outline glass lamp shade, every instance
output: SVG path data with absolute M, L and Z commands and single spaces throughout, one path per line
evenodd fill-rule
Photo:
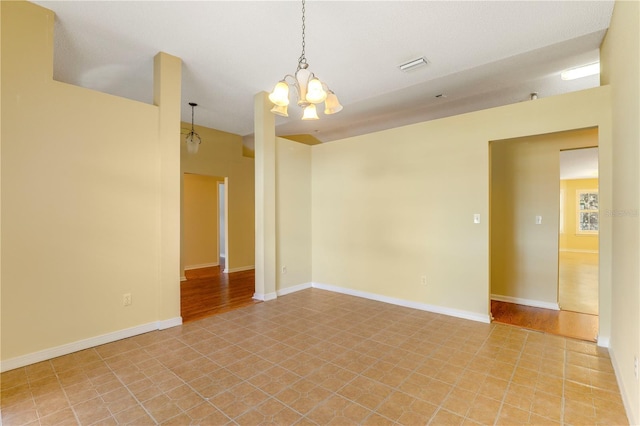
M 325 101 L 325 107 L 324 114 L 329 115 L 334 114 L 341 111 L 343 107 L 339 102 L 337 96 L 330 90 Z
M 314 78 L 309 81 L 307 89 L 306 98 L 307 101 L 315 104 L 323 102 L 327 96 L 327 92 L 323 89 L 321 81 L 317 78 Z
M 272 92 L 269 96 L 269 100 L 277 106 L 286 107 L 289 103 L 289 87 L 287 83 L 283 80 L 279 81 Z
M 288 107 L 286 106 L 282 106 L 274 105 L 274 106 L 270 111 L 275 114 L 278 115 L 285 117 L 288 117 Z
M 197 133 L 193 132 L 192 132 L 187 135 L 186 139 L 187 151 L 190 154 L 195 154 L 198 152 L 199 146 L 201 142 L 201 139 Z
M 314 104 L 310 104 L 304 108 L 304 110 L 302 120 L 315 120 L 319 119 L 319 118 L 317 114 L 316 107 Z

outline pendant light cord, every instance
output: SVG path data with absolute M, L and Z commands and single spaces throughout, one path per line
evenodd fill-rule
M 196 106 L 192 105 L 191 104 L 192 112 L 192 127 L 191 132 L 194 133 L 194 107 Z
M 302 49 L 301 56 L 299 57 L 297 70 L 300 70 L 302 68 L 307 68 L 308 64 L 307 65 L 307 60 L 305 54 L 305 28 L 306 30 L 305 21 L 305 0 L 302 0 Z

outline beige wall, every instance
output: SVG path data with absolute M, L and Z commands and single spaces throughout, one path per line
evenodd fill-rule
M 520 303 L 557 308 L 558 282 L 560 161 L 560 150 L 598 146 L 598 132 L 596 128 L 491 142 L 491 293 L 508 301 L 513 298 Z M 536 225 L 536 216 L 542 216 L 542 224 Z
M 195 126 L 195 130 L 202 137 L 202 143 L 197 154 L 188 154 L 186 148 L 183 135 L 180 146 L 181 152 L 181 171 L 186 173 L 227 178 L 226 190 L 227 204 L 227 234 L 228 246 L 226 256 L 226 267 L 230 272 L 254 268 L 254 159 L 243 156 L 242 138 L 237 135 L 200 126 Z M 183 271 L 187 261 L 184 257 L 185 250 L 184 229 L 184 220 L 181 228 L 183 237 L 181 243 L 183 257 L 180 264 Z M 182 129 L 190 129 L 191 123 L 182 123 Z
M 165 54 L 157 55 L 155 63 L 155 106 L 141 103 L 53 81 L 52 74 L 54 14 L 28 2 L 1 2 L 2 36 L 2 130 L 2 189 L 2 262 L 1 267 L 2 369 L 14 368 L 25 361 L 34 362 L 53 354 L 50 350 L 79 342 L 76 351 L 91 339 L 141 327 L 161 328 L 165 325 L 179 323 L 179 175 L 178 154 L 179 122 L 180 60 Z M 132 306 L 123 307 L 123 293 L 132 293 Z
M 611 149 L 609 103 L 609 88 L 603 87 L 584 91 L 505 106 L 355 137 L 312 147 L 312 270 L 313 282 L 439 307 L 450 313 L 489 319 L 489 142 L 499 140 L 599 126 L 599 142 L 601 154 L 601 204 L 610 206 L 610 192 L 605 189 L 612 169 L 607 154 Z M 609 335 L 609 308 L 605 300 L 610 287 L 609 271 L 610 221 L 604 218 L 601 242 L 602 263 L 600 282 L 605 301 L 602 307 L 600 337 L 606 340 Z M 477 213 L 481 215 L 481 224 L 474 224 L 472 216 Z M 421 276 L 426 276 L 427 284 L 421 285 Z M 559 181 L 557 177 L 555 185 L 556 195 Z
M 598 234 L 577 234 L 577 195 L 578 191 L 598 189 L 598 179 L 569 179 L 560 181 L 561 199 L 564 204 L 563 217 L 564 215 L 564 229 L 560 229 L 560 251 L 590 252 L 598 252 Z
M 612 303 L 614 307 L 612 321 L 613 330 L 610 351 L 631 424 L 640 424 L 640 393 L 638 377 L 634 377 L 634 358 L 640 355 L 640 251 L 640 220 L 638 212 L 640 208 L 640 19 L 640 3 L 636 1 L 616 1 L 610 27 L 601 48 L 601 60 L 602 66 L 601 83 L 611 85 L 613 132 L 613 203 L 611 213 L 613 225 L 613 273 Z M 606 208 L 600 208 L 606 212 L 603 216 L 607 217 Z M 602 177 L 600 190 L 602 194 Z
M 216 177 L 190 174 L 184 174 L 183 181 L 183 228 L 184 250 L 182 257 L 186 270 L 219 265 L 218 229 L 219 225 L 218 218 L 218 183 L 222 180 Z
M 310 191 L 311 181 L 311 146 L 281 138 L 276 138 L 276 200 L 278 207 L 276 221 L 276 290 L 282 292 L 297 285 L 311 284 L 311 195 Z M 286 273 L 281 269 L 286 266 Z

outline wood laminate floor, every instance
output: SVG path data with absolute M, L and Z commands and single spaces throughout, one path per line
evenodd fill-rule
M 203 268 L 195 270 L 185 271 L 185 276 L 187 280 L 181 283 L 181 315 L 184 322 L 192 321 L 261 302 L 253 299 L 255 288 L 255 270 L 230 273 L 223 273 L 224 265 L 213 267 Z
M 572 338 L 594 342 L 597 340 L 598 327 L 598 316 L 568 311 L 562 311 L 538 308 L 510 303 L 495 301 L 491 301 L 491 311 L 495 322 L 513 325 L 529 329 Z
M 597 253 L 559 252 L 559 275 L 558 300 L 560 311 L 496 301 L 491 301 L 491 312 L 495 322 L 517 326 L 529 329 L 593 342 L 597 341 L 599 319 L 598 314 L 598 304 L 599 300 L 598 289 L 599 282 L 598 275 L 599 262 Z
M 562 310 L 598 315 L 598 288 L 599 258 L 597 253 L 559 252 L 559 292 L 558 296 L 559 304 Z

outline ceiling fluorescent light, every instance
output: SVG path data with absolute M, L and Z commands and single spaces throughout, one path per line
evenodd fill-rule
M 561 72 L 561 80 L 572 80 L 593 75 L 600 73 L 600 66 L 599 62 L 590 64 L 570 69 Z
M 420 58 L 413 60 L 403 64 L 399 65 L 399 69 L 403 71 L 407 71 L 423 65 L 426 65 L 428 63 L 426 59 L 424 57 L 420 57 Z

